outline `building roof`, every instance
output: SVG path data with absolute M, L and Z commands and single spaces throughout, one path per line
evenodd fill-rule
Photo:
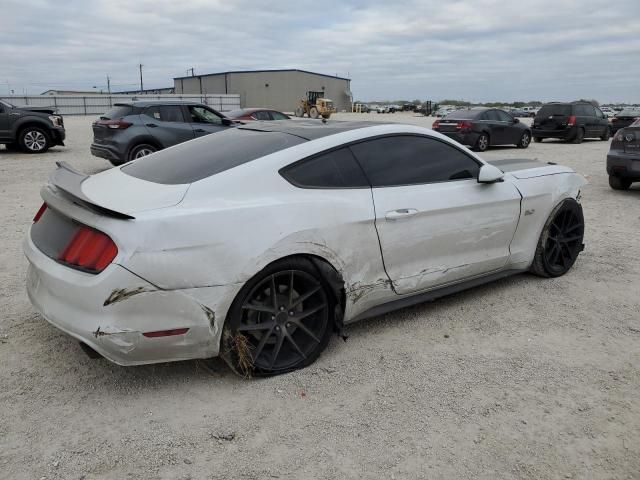
M 351 79 L 348 78 L 314 72 L 298 69 L 268 69 L 264 70 L 250 70 L 232 71 L 228 71 L 204 74 L 198 75 L 188 76 L 174 77 L 174 80 L 212 76 L 231 74 L 248 73 L 264 73 L 287 72 L 300 72 L 315 75 L 331 78 L 350 81 Z

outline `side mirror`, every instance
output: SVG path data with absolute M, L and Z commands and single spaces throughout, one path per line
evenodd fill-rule
M 516 117 L 514 117 L 513 122 L 517 124 L 518 123 L 521 121 Z
M 487 184 L 499 182 L 503 181 L 504 174 L 501 170 L 494 166 L 489 164 L 483 164 L 479 171 L 477 182 Z
M 231 119 L 224 117 L 221 120 L 223 125 L 228 126 L 232 125 L 233 123 L 233 121 Z

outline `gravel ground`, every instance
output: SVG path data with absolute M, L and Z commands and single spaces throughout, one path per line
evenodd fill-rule
M 586 220 L 586 249 L 569 275 L 554 280 L 520 275 L 427 304 L 409 308 L 348 327 L 348 341 L 334 338 L 320 360 L 305 370 L 270 379 L 243 380 L 233 375 L 220 360 L 125 368 L 88 358 L 74 341 L 45 322 L 30 305 L 24 287 L 26 264 L 20 245 L 40 201 L 39 189 L 58 160 L 66 160 L 88 173 L 107 169 L 108 163 L 89 155 L 91 117 L 67 117 L 68 144 L 41 155 L 13 154 L 0 148 L 0 286 L 0 478 L 16 479 L 312 479 L 566 479 L 640 479 L 640 223 L 639 216 L 640 186 L 624 193 L 609 189 L 604 168 L 608 142 L 592 140 L 577 146 L 549 140 L 525 150 L 493 148 L 484 155 L 488 158 L 527 157 L 569 165 L 591 181 L 582 193 Z M 429 126 L 433 119 L 405 114 L 339 114 L 334 117 L 408 122 Z

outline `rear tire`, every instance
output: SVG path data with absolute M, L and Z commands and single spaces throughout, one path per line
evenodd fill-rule
M 609 184 L 612 189 L 617 190 L 625 190 L 629 189 L 632 183 L 632 181 L 627 179 L 623 179 L 619 177 L 609 175 Z
M 24 152 L 32 154 L 43 153 L 47 151 L 51 145 L 48 133 L 44 130 L 38 127 L 32 126 L 28 126 L 21 130 L 18 136 L 18 143 L 20 147 Z
M 584 219 L 581 205 L 574 199 L 566 199 L 554 208 L 542 230 L 536 250 L 533 263 L 531 267 L 531 272 L 542 277 L 557 277 L 563 275 L 572 267 L 583 248 L 584 226 Z
M 611 129 L 608 127 L 607 127 L 604 135 L 599 138 L 604 141 L 608 141 L 610 139 L 611 135 Z
M 531 141 L 531 136 L 529 132 L 525 131 L 517 144 L 517 148 L 519 148 L 524 149 L 528 147 Z
M 295 109 L 294 114 L 297 117 L 303 117 L 304 115 L 304 109 L 300 106 Z
M 482 133 L 478 138 L 474 147 L 476 151 L 482 152 L 486 151 L 489 146 L 490 142 L 490 138 L 489 137 L 486 133 Z
M 295 257 L 278 261 L 266 267 L 244 285 L 231 305 L 223 331 L 220 351 L 223 358 L 236 373 L 246 377 L 256 375 L 262 376 L 277 375 L 308 366 L 316 360 L 328 344 L 335 322 L 335 301 L 329 286 L 314 264 L 308 259 Z
M 5 144 L 5 149 L 8 151 L 14 152 L 19 150 L 19 145 L 16 143 L 7 143 L 9 144 Z
M 585 132 L 583 128 L 579 128 L 575 136 L 572 140 L 572 143 L 576 144 L 580 144 L 583 142 L 585 134 Z
M 154 145 L 148 144 L 140 144 L 133 147 L 130 151 L 128 157 L 128 161 L 137 160 L 135 159 L 141 158 L 157 151 L 158 150 Z

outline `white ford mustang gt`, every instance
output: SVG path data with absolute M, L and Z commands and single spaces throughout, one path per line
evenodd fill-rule
M 339 332 L 344 324 L 451 293 L 526 270 L 550 278 L 569 271 L 583 247 L 584 220 L 578 196 L 585 180 L 569 168 L 530 160 L 503 160 L 488 162 L 444 136 L 424 128 L 398 124 L 284 121 L 243 126 L 181 144 L 100 174 L 86 176 L 61 163 L 41 192 L 44 202 L 23 245 L 29 262 L 27 289 L 32 303 L 50 323 L 79 340 L 87 353 L 97 353 L 118 364 L 129 365 L 221 356 L 237 371 L 244 374 L 279 374 L 312 363 L 326 346 L 332 332 Z

